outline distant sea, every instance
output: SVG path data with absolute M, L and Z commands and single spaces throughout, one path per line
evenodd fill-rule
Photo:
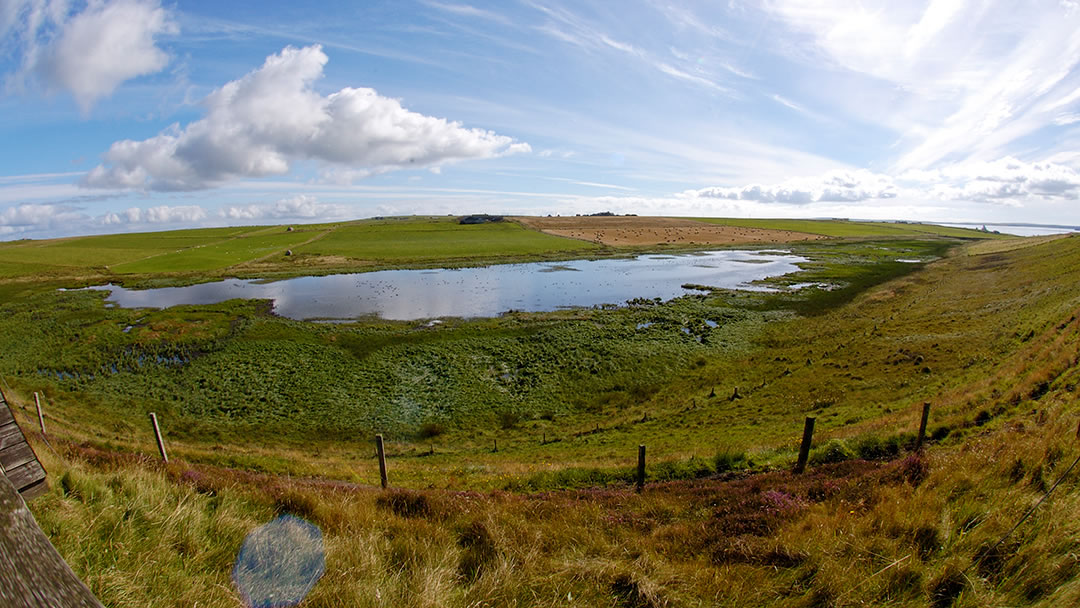
M 975 223 L 959 223 L 929 222 L 945 226 L 976 229 L 980 229 L 984 227 L 989 231 L 993 231 L 1020 236 L 1033 236 L 1057 234 L 1063 234 L 1076 232 L 1076 230 L 1065 227 L 1058 226 L 1026 225 L 987 224 Z

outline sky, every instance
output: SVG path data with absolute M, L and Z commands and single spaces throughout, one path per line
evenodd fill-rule
M 919 221 L 1080 225 L 1080 2 L 1075 0 L 745 1 L 393 0 L 299 2 L 114 0 L 0 0 L 0 240 L 248 224 L 314 223 L 385 215 L 485 213 L 547 215 L 603 212 L 708 217 L 833 217 Z

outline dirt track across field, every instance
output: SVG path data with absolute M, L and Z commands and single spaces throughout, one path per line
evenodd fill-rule
M 728 226 L 677 218 L 624 216 L 576 216 L 572 217 L 517 217 L 511 218 L 527 227 L 550 234 L 614 246 L 653 245 L 662 244 L 691 245 L 719 245 L 760 243 L 765 244 L 812 240 L 826 238 L 818 235 L 789 231 Z

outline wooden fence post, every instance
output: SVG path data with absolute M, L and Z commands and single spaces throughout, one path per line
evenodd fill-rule
M 383 437 L 380 433 L 375 436 L 377 454 L 379 463 L 381 487 L 386 490 L 388 483 L 385 456 Z
M 45 435 L 46 433 L 45 425 L 43 415 L 43 411 L 41 407 L 39 393 L 35 391 L 34 393 L 34 397 L 37 413 L 42 434 Z
M 916 451 L 920 450 L 924 442 L 931 404 L 929 402 L 925 402 L 923 406 L 920 424 L 915 447 Z
M 636 484 L 637 491 L 639 492 L 643 489 L 645 478 L 645 465 L 646 445 L 639 445 L 638 452 L 638 460 Z
M 815 421 L 815 417 L 807 417 L 805 420 L 804 430 L 797 463 L 793 473 L 798 474 L 802 474 L 805 470 L 808 459 L 811 446 Z
M 166 463 L 168 463 L 168 458 L 160 430 L 158 421 L 155 413 L 151 412 L 149 415 L 151 421 L 157 444 L 162 460 Z

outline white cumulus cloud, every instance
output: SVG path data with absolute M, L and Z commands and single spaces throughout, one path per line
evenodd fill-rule
M 186 205 L 176 206 L 160 205 L 147 208 L 132 207 L 119 212 L 107 212 L 94 216 L 90 215 L 83 204 L 67 202 L 51 203 L 24 203 L 0 209 L 0 235 L 8 238 L 29 237 L 52 237 L 60 234 L 69 235 L 149 229 L 192 227 L 204 222 L 208 217 L 206 209 L 197 205 Z
M 132 207 L 122 212 L 111 212 L 99 217 L 98 221 L 105 225 L 132 225 L 191 224 L 202 221 L 208 217 L 207 211 L 203 207 L 195 205 L 172 206 L 162 205 L 145 208 Z
M 1017 205 L 1034 199 L 1051 200 L 1070 200 L 1080 198 L 1080 172 L 1068 166 L 1048 161 L 1027 162 L 1011 157 L 1004 157 L 995 161 L 956 163 L 932 170 L 909 170 L 894 177 L 865 170 L 836 170 L 812 177 L 795 178 L 772 184 L 752 184 L 736 187 L 715 187 L 685 191 L 677 196 L 686 199 L 714 199 L 772 204 L 805 205 L 824 203 L 854 203 L 882 199 L 937 201 L 968 201 Z
M 157 0 L 91 0 L 79 11 L 73 11 L 65 0 L 7 0 L 0 9 L 0 33 L 14 41 L 21 60 L 19 70 L 7 76 L 8 88 L 23 88 L 30 79 L 37 76 L 48 88 L 70 91 L 83 112 L 88 112 L 96 101 L 111 94 L 125 81 L 161 71 L 169 62 L 169 55 L 157 46 L 157 37 L 179 32 L 169 13 Z
M 347 218 L 350 214 L 348 206 L 336 204 L 322 203 L 315 197 L 308 195 L 300 195 L 266 204 L 253 204 L 238 206 L 229 206 L 219 210 L 219 215 L 224 218 L 248 220 L 265 219 L 321 219 L 326 220 Z
M 901 175 L 900 179 L 928 185 L 931 197 L 944 200 L 966 200 L 989 202 L 1021 201 L 1028 198 L 1059 199 L 1080 199 L 1080 172 L 1068 166 L 1051 162 L 1025 162 L 1012 157 L 1005 157 L 991 162 L 974 162 L 953 164 L 935 171 L 912 171 Z
M 86 217 L 79 210 L 70 205 L 62 204 L 36 204 L 26 203 L 13 206 L 0 210 L 0 235 L 11 235 L 38 230 L 44 230 L 64 227 L 72 222 L 83 221 Z
M 889 199 L 898 196 L 898 190 L 891 177 L 861 170 L 835 170 L 816 177 L 795 178 L 774 184 L 751 184 L 740 187 L 713 187 L 683 192 L 680 196 L 687 198 L 706 198 L 751 201 L 766 203 L 781 203 L 802 205 L 823 202 L 855 202 L 873 199 Z
M 191 190 L 208 188 L 236 178 L 285 175 L 296 161 L 315 160 L 327 167 L 327 172 L 361 175 L 405 168 L 430 167 L 467 159 L 487 158 L 531 150 L 528 145 L 486 130 L 465 128 L 459 123 L 406 110 L 398 100 L 384 97 L 371 88 L 345 88 L 324 97 L 312 88 L 329 59 L 318 45 L 301 48 L 288 47 L 267 59 L 263 66 L 238 80 L 228 83 L 205 98 L 206 116 L 182 128 L 178 124 L 152 138 L 141 141 L 124 140 L 114 143 L 105 155 L 105 163 L 92 170 L 83 181 L 84 186 L 161 190 Z

